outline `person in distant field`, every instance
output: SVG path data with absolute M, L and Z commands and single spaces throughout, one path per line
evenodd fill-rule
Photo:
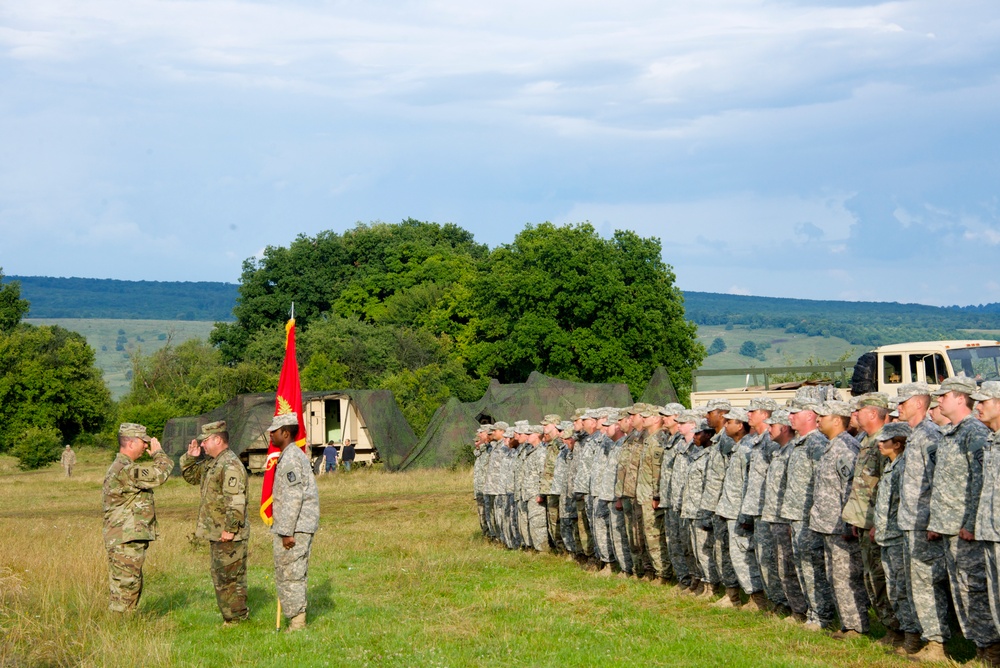
M 334 441 L 330 440 L 324 450 L 324 458 L 326 463 L 325 468 L 325 473 L 335 473 L 337 469 L 337 460 L 338 452 Z
M 185 454 L 181 455 L 180 464 L 185 482 L 201 487 L 201 499 L 195 536 L 209 541 L 211 558 L 210 570 L 219 609 L 227 626 L 247 620 L 250 616 L 247 604 L 247 570 L 249 531 L 247 492 L 247 472 L 239 458 L 229 447 L 226 421 L 218 421 L 203 425 L 197 438 L 192 440 Z M 202 457 L 203 449 L 207 457 Z
M 313 538 L 319 524 L 319 503 L 317 486 L 308 457 L 295 443 L 298 433 L 298 420 L 294 412 L 276 416 L 268 429 L 273 444 L 282 451 L 275 469 L 273 492 L 273 523 L 271 528 L 275 569 L 275 582 L 283 614 L 290 620 L 289 631 L 303 630 L 306 625 L 306 604 L 308 564 Z
M 61 455 L 60 462 L 64 470 L 66 477 L 72 477 L 72 469 L 76 462 L 76 455 L 69 444 L 67 444 L 64 449 Z
M 149 543 L 157 538 L 158 532 L 152 489 L 166 482 L 173 467 L 173 462 L 163 451 L 158 440 L 147 435 L 145 426 L 133 423 L 122 423 L 118 432 L 119 452 L 106 473 L 102 491 L 104 518 L 103 537 L 109 560 L 110 610 L 114 612 L 132 612 L 138 605 L 143 587 L 142 568 Z M 153 458 L 152 463 L 135 463 L 148 449 Z
M 350 471 L 356 455 L 354 445 L 350 439 L 344 439 L 344 443 L 342 457 L 343 463 L 346 471 Z

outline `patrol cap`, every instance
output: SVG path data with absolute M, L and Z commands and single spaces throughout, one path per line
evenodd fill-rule
M 515 429 L 511 427 L 509 427 L 504 430 L 504 437 L 509 439 L 512 438 L 515 434 Z
M 571 417 L 571 421 L 574 421 L 578 419 L 582 419 L 583 415 L 590 409 L 586 408 L 579 408 L 574 411 Z
M 959 374 L 945 379 L 941 384 L 939 388 L 931 393 L 934 396 L 941 396 L 951 391 L 962 394 L 971 395 L 977 391 L 978 387 L 974 379 L 968 377 L 963 374 Z
M 283 427 L 298 426 L 298 419 L 296 413 L 283 413 L 274 417 L 272 422 L 268 428 L 268 433 L 273 432 Z
M 543 425 L 529 425 L 526 429 L 526 431 L 521 433 L 534 434 L 541 435 L 544 431 Z
M 506 422 L 502 421 L 499 421 L 492 425 L 492 430 L 498 430 L 505 431 L 509 429 L 510 425 Z
M 222 420 L 221 421 L 211 422 L 206 424 L 201 427 L 201 431 L 197 437 L 197 441 L 202 441 L 214 434 L 218 434 L 227 432 L 227 425 L 226 421 Z
M 617 409 L 613 409 L 606 412 L 605 416 L 606 422 L 610 425 L 611 423 L 619 421 L 622 417 L 622 415 Z
M 831 400 L 823 403 L 816 407 L 815 411 L 817 415 L 826 416 L 833 415 L 850 418 L 853 411 L 849 403 L 843 401 Z
M 119 435 L 132 438 L 138 438 L 148 443 L 152 439 L 148 436 L 146 427 L 143 425 L 135 423 L 121 423 L 119 429 Z
M 630 415 L 640 414 L 648 405 L 644 403 L 636 403 L 626 409 Z
M 985 401 L 991 399 L 1000 399 L 1000 381 L 984 381 L 976 392 L 970 395 L 973 400 L 978 401 Z
M 875 441 L 885 441 L 897 437 L 902 437 L 907 438 L 911 435 L 912 430 L 909 424 L 905 422 L 891 422 L 883 426 L 873 437 Z
M 671 402 L 662 407 L 659 408 L 660 415 L 667 416 L 675 416 L 679 415 L 686 410 L 682 404 Z
M 940 405 L 938 400 L 936 397 L 932 397 L 929 405 L 928 408 L 929 409 L 937 408 Z M 897 411 L 895 416 L 898 417 L 898 411 Z
M 915 382 L 902 385 L 898 388 L 896 397 L 891 398 L 890 402 L 897 404 L 903 403 L 911 398 L 918 396 L 928 396 L 932 393 L 930 387 L 924 382 Z
M 561 416 L 557 414 L 547 414 L 542 418 L 541 425 L 558 425 L 562 420 Z
M 772 412 L 770 416 L 764 420 L 765 423 L 773 425 L 776 424 L 790 426 L 789 413 L 787 410 L 781 409 L 779 408 Z
M 871 406 L 885 409 L 889 409 L 889 398 L 887 394 L 876 392 L 863 394 L 854 398 L 854 404 L 856 411 L 862 408 Z
M 641 404 L 642 410 L 638 414 L 642 417 L 646 418 L 660 415 L 660 407 L 650 404 Z
M 741 407 L 733 407 L 723 416 L 725 419 L 736 420 L 742 422 L 746 422 L 748 419 L 747 410 Z
M 678 414 L 677 419 L 679 423 L 696 423 L 702 418 L 696 411 L 692 410 L 685 410 Z
M 572 431 L 573 427 L 572 421 L 562 421 L 558 426 L 560 431 L 564 431 L 568 430 Z
M 485 433 L 493 430 L 493 425 L 489 424 L 483 424 L 485 425 L 480 425 L 478 429 L 477 428 L 477 433 Z
M 773 411 L 778 409 L 777 403 L 769 397 L 759 396 L 751 399 L 748 406 L 747 411 L 762 410 Z
M 809 410 L 810 411 L 816 412 L 821 403 L 809 398 L 804 399 L 794 398 L 789 403 L 787 410 L 791 414 Z
M 714 429 L 708 423 L 707 419 L 703 418 L 699 418 L 696 424 L 694 432 L 703 432 L 707 431 L 710 432 L 714 432 Z
M 732 407 L 731 402 L 725 399 L 710 399 L 707 404 L 706 411 L 709 412 L 717 410 L 729 411 Z
M 530 424 L 526 421 L 519 421 L 515 423 L 514 430 L 515 434 L 525 434 L 530 433 Z

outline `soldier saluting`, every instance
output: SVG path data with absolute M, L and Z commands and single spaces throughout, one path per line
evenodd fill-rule
M 174 464 L 163 451 L 158 440 L 147 435 L 145 426 L 133 423 L 122 423 L 118 432 L 119 451 L 104 480 L 102 496 L 104 513 L 103 536 L 109 560 L 110 610 L 117 612 L 129 612 L 137 607 L 143 588 L 142 568 L 149 543 L 157 538 L 158 534 L 152 489 L 166 481 Z M 136 462 L 148 448 L 154 462 Z
M 211 574 L 219 609 L 227 626 L 248 619 L 247 596 L 247 569 L 249 526 L 247 511 L 247 473 L 236 454 L 229 450 L 227 425 L 224 420 L 203 425 L 199 436 L 191 441 L 185 454 L 181 456 L 180 463 L 184 480 L 193 485 L 201 484 L 201 500 L 195 536 L 209 541 L 211 556 Z M 202 458 L 203 449 L 207 457 Z

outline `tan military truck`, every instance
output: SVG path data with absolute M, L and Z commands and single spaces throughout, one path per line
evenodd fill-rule
M 856 361 L 824 366 L 772 367 L 737 369 L 699 370 L 693 373 L 691 405 L 702 405 L 713 399 L 729 399 L 734 406 L 746 407 L 753 396 L 764 395 L 775 399 L 779 404 L 794 396 L 796 390 L 804 385 L 835 385 L 843 399 L 878 390 L 894 397 L 901 384 L 922 381 L 936 388 L 945 378 L 961 373 L 979 380 L 1000 380 L 1000 340 L 950 340 L 886 345 L 865 353 Z M 713 376 L 745 376 L 745 387 L 712 391 L 698 391 L 698 379 Z M 770 378 L 776 375 L 813 374 L 823 374 L 822 379 L 787 383 L 771 383 Z

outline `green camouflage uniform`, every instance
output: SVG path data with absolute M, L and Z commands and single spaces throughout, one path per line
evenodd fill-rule
M 219 609 L 226 621 L 246 619 L 248 615 L 246 570 L 248 553 L 249 525 L 247 510 L 247 472 L 237 456 L 227 447 L 215 458 L 198 458 L 183 454 L 180 463 L 184 480 L 193 485 L 201 484 L 201 501 L 195 536 L 209 541 L 211 554 L 211 573 Z M 232 541 L 221 541 L 222 531 L 234 534 Z
M 156 539 L 158 532 L 152 489 L 166 481 L 174 464 L 164 452 L 158 451 L 151 462 L 135 462 L 119 452 L 106 474 L 103 486 L 103 508 L 104 512 L 103 537 L 109 560 L 110 610 L 117 612 L 133 611 L 138 604 L 143 588 L 142 568 L 148 543 Z

